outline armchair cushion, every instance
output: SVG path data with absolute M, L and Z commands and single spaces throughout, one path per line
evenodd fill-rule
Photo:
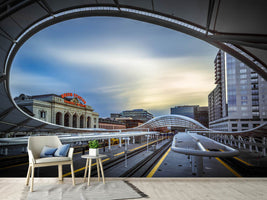
M 40 158 L 49 157 L 53 157 L 54 153 L 56 152 L 57 148 L 50 147 L 45 145 L 42 150 L 40 154 Z
M 64 144 L 66 145 L 61 145 L 59 146 L 54 154 L 55 157 L 66 157 L 70 147 L 70 144 Z
M 35 160 L 36 162 L 36 164 L 44 163 L 57 162 L 70 161 L 72 160 L 68 157 L 47 157 L 43 158 L 40 158 Z

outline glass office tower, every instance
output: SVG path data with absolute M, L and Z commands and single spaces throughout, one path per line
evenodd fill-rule
M 214 61 L 215 65 L 215 81 L 216 87 L 209 95 L 209 124 L 211 129 L 225 131 L 240 131 L 254 128 L 267 121 L 267 82 L 255 72 L 243 63 L 232 56 L 220 50 L 219 51 Z

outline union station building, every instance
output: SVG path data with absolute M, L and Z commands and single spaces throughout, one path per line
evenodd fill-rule
M 73 93 L 65 93 L 61 95 L 51 94 L 40 95 L 34 96 L 30 96 L 22 94 L 14 99 L 17 104 L 23 111 L 36 118 L 45 121 L 52 123 L 69 127 L 80 128 L 99 128 L 99 114 L 95 112 L 91 106 L 87 105 L 85 100 L 77 94 Z

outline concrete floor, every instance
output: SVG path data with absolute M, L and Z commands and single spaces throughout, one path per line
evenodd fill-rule
M 258 200 L 267 200 L 267 195 L 266 191 L 267 185 L 267 178 L 107 178 L 106 182 L 113 180 L 127 180 L 148 196 L 150 197 L 141 199 L 156 199 L 154 200 L 164 199 L 199 200 L 224 200 L 228 199 L 235 200 L 249 200 L 253 199 Z M 25 178 L 0 178 L 0 200 L 21 200 L 23 191 L 28 190 L 30 188 L 25 186 Z M 58 178 L 35 178 L 35 184 L 50 183 L 58 183 Z M 63 184 L 71 184 L 71 178 L 65 178 Z M 82 178 L 76 178 L 76 183 L 82 183 Z M 96 179 L 92 177 L 92 181 L 96 181 Z M 37 200 L 42 200 L 41 197 Z

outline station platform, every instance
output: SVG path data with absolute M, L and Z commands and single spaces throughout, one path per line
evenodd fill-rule
M 249 200 L 253 199 L 262 200 L 266 200 L 267 178 L 106 178 L 106 185 L 111 181 L 117 181 L 126 180 L 143 193 L 148 196 L 145 198 L 138 198 L 139 200 L 146 199 L 157 200 L 166 199 L 199 200 L 223 200 L 227 199 L 244 200 Z M 25 192 L 29 192 L 29 186 L 25 186 L 25 178 L 0 178 L 0 192 L 2 200 L 24 200 Z M 35 185 L 48 184 L 71 184 L 71 178 L 65 178 L 63 183 L 59 183 L 58 178 L 35 178 Z M 76 185 L 82 184 L 83 178 L 76 178 Z M 93 177 L 92 181 L 97 181 Z

